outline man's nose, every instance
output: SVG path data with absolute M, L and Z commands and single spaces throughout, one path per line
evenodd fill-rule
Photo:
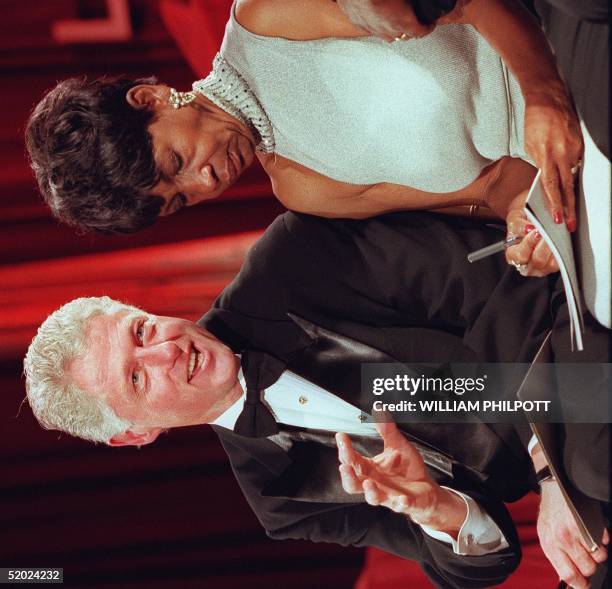
M 150 365 L 172 367 L 176 362 L 180 355 L 183 354 L 183 350 L 173 341 L 169 341 L 141 347 L 137 349 L 137 356 L 139 360 Z

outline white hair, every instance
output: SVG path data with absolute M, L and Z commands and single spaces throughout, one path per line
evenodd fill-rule
M 117 416 L 115 412 L 101 400 L 82 390 L 71 382 L 69 367 L 73 360 L 86 350 L 86 330 L 89 319 L 98 315 L 112 315 L 122 312 L 142 314 L 139 309 L 104 296 L 100 297 L 78 298 L 64 305 L 50 315 L 39 328 L 27 351 L 24 361 L 27 397 L 32 410 L 42 427 L 62 431 L 87 440 L 108 443 L 112 437 L 128 430 L 132 424 Z

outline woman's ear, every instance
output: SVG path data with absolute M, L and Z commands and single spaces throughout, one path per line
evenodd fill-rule
M 169 87 L 161 84 L 139 84 L 129 89 L 126 94 L 126 100 L 134 109 L 142 109 L 155 110 L 161 106 L 167 105 L 170 92 Z

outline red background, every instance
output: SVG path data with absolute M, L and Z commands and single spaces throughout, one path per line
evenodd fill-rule
M 204 76 L 222 35 L 229 8 L 229 0 L 135 0 L 130 1 L 133 38 L 121 43 L 62 45 L 52 40 L 51 25 L 56 19 L 104 17 L 102 0 L 2 0 L 0 26 L 0 413 L 0 566 L 64 566 L 65 584 L 77 587 L 130 586 L 134 587 L 295 588 L 352 588 L 364 557 L 360 550 L 301 542 L 268 540 L 242 497 L 215 436 L 204 426 L 171 432 L 150 447 L 114 449 L 89 444 L 39 428 L 24 400 L 21 359 L 37 326 L 50 311 L 76 296 L 107 294 L 161 314 L 198 318 L 237 270 L 249 245 L 282 208 L 272 197 L 268 180 L 255 166 L 222 199 L 185 210 L 134 236 L 81 236 L 53 220 L 40 200 L 26 161 L 22 136 L 27 116 L 37 99 L 59 79 L 77 75 L 125 74 L 137 77 L 153 74 L 177 89 L 188 90 L 195 75 Z M 368 569 L 359 582 L 359 589 L 379 589 L 429 586 L 410 565 L 373 551 L 368 558 Z M 553 586 L 554 577 L 539 553 L 507 587 Z M 528 551 L 534 551 L 533 504 L 518 512 Z

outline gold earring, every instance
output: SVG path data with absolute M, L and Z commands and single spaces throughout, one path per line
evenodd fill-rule
M 170 88 L 170 96 L 168 101 L 171 106 L 175 109 L 179 109 L 189 104 L 194 101 L 196 97 L 195 93 L 191 91 L 187 92 L 180 92 L 173 88 Z

